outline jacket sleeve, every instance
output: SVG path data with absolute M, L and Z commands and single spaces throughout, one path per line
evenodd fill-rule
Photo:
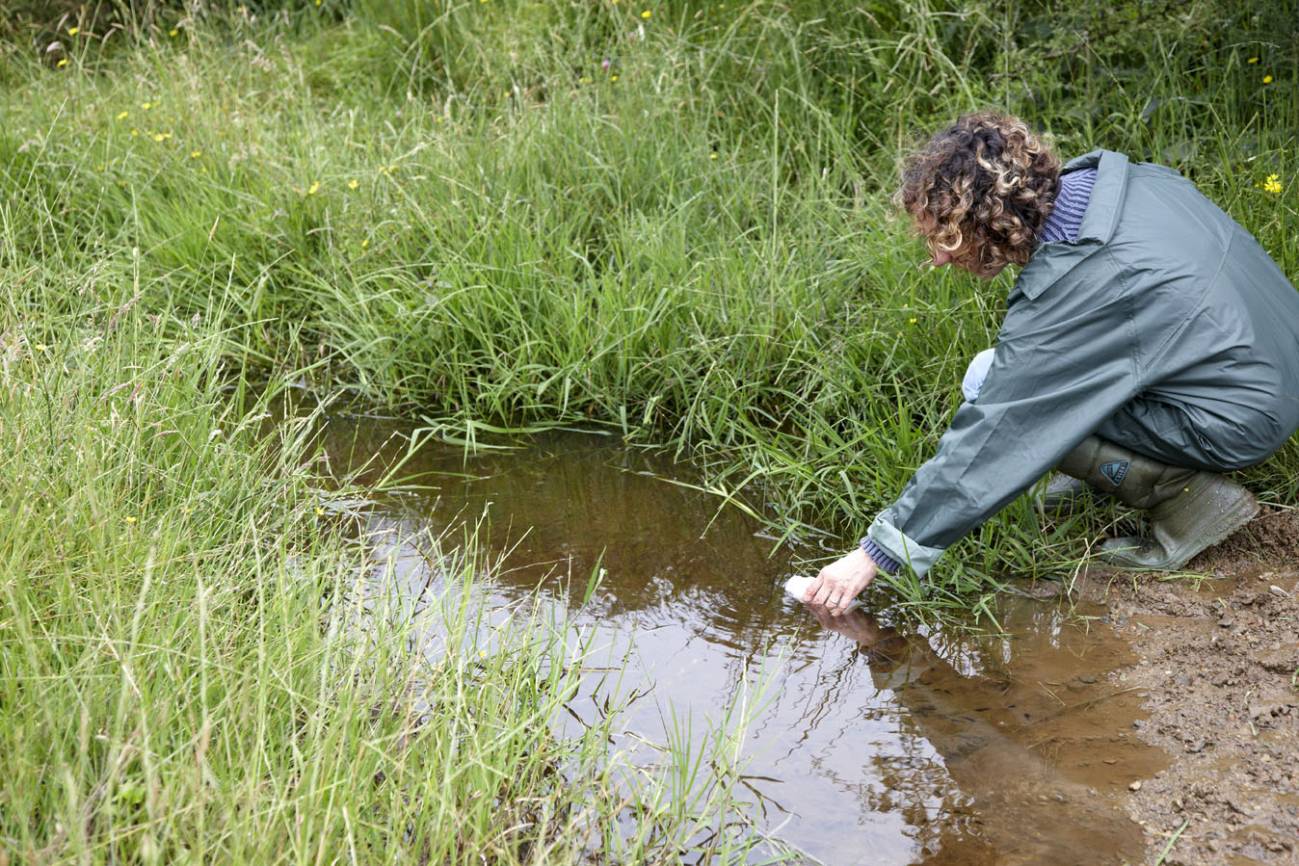
M 939 444 L 936 455 L 917 470 L 897 500 L 876 517 L 866 536 L 891 556 L 923 577 L 944 550 L 1010 503 L 1140 391 L 1138 342 L 1129 298 L 1112 284 L 1109 291 L 1051 292 L 1032 301 L 1024 299 L 1007 316 L 991 366 L 976 402 L 963 404 Z

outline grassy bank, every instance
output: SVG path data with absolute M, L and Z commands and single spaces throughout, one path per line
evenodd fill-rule
M 583 419 L 619 426 L 637 440 L 688 448 L 707 461 L 719 487 L 763 499 L 782 529 L 822 529 L 852 539 L 930 453 L 956 406 L 964 363 L 994 339 L 1009 276 L 983 286 L 960 274 L 924 272 L 921 249 L 885 205 L 900 147 L 969 106 L 1000 104 L 1052 133 L 1065 157 L 1101 145 L 1178 166 L 1252 231 L 1290 274 L 1299 269 L 1293 176 L 1299 93 L 1295 15 L 1290 4 L 1023 4 L 888 2 L 861 9 L 846 4 L 417 2 L 357 2 L 246 6 L 196 15 L 157 9 L 121 32 L 83 16 L 21 27 L 4 51 L 5 121 L 0 138 L 8 274 L 55 256 L 83 268 L 124 249 L 139 248 L 140 306 L 202 311 L 220 297 L 229 323 L 247 326 L 246 351 L 229 361 L 268 369 L 313 365 L 312 384 L 455 424 L 477 419 L 529 422 Z M 1029 509 L 1015 505 L 945 560 L 934 585 L 966 594 L 1001 572 L 1036 573 L 1082 553 L 1080 527 L 1043 536 Z M 1299 450 L 1292 447 L 1250 476 L 1265 499 L 1291 499 L 1299 486 Z M 119 281 L 96 281 L 91 291 L 118 303 L 133 289 Z M 1262 188 L 1276 174 L 1281 192 Z
M 528 862 L 662 862 L 682 845 L 698 846 L 717 862 L 739 862 L 753 842 L 735 799 L 735 733 L 746 721 L 739 715 L 708 735 L 670 744 L 656 765 L 632 765 L 616 735 L 620 697 L 612 686 L 593 695 L 581 672 L 588 645 L 557 614 L 520 608 L 509 626 L 486 630 L 471 599 L 474 576 L 484 566 L 472 548 L 441 558 L 446 592 L 418 616 L 385 595 L 385 562 L 346 526 L 310 473 L 309 419 L 282 424 L 269 439 L 259 432 L 281 378 L 249 397 L 244 376 L 229 366 L 242 332 L 211 325 L 225 314 L 216 306 L 197 319 L 161 308 L 88 302 L 95 284 L 133 285 L 139 260 L 126 251 L 85 270 L 63 267 L 10 275 L 0 374 L 0 494 L 6 510 L 0 541 L 0 863 L 87 863 Z M 557 727 L 582 687 L 580 698 L 607 701 L 607 714 L 575 733 Z M 409 651 L 410 631 L 439 636 L 420 652 Z

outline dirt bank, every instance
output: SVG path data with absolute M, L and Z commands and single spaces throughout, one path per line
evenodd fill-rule
M 1192 562 L 1189 569 L 1211 577 L 1201 581 L 1093 574 L 1085 583 L 1085 594 L 1109 604 L 1109 619 L 1130 641 L 1142 660 L 1114 677 L 1145 692 L 1150 718 L 1136 723 L 1140 736 L 1168 751 L 1173 763 L 1129 795 L 1128 812 L 1147 831 L 1149 863 L 1155 863 L 1170 839 L 1184 827 L 1163 862 L 1169 864 L 1299 864 L 1299 515 L 1289 512 L 1264 515 L 1234 539 Z

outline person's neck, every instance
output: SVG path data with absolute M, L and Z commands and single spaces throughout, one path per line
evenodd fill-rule
M 1046 243 L 1076 240 L 1079 235 L 1082 222 L 1098 170 L 1091 168 L 1071 171 L 1060 176 L 1056 196 L 1050 213 L 1038 236 L 1039 243 Z

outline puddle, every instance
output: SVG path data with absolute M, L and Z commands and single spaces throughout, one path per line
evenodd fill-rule
M 738 509 L 717 510 L 719 498 L 662 479 L 693 481 L 690 472 L 592 435 L 553 434 L 535 438 L 527 449 L 465 457 L 459 447 L 429 446 L 405 470 L 428 490 L 385 503 L 371 526 L 442 529 L 489 515 L 481 533 L 493 552 L 511 548 L 507 566 L 486 588 L 488 604 L 504 607 L 570 574 L 579 589 L 599 562 L 607 572 L 591 604 L 571 615 L 577 623 L 597 630 L 614 665 L 626 664 L 621 691 L 649 690 L 627 711 L 626 726 L 660 741 L 668 704 L 681 716 L 716 720 L 758 669 L 773 677 L 767 704 L 747 733 L 747 767 L 769 830 L 825 864 L 1059 864 L 1136 862 L 1144 851 L 1141 831 L 1122 812 L 1129 784 L 1165 767 L 1164 754 L 1138 741 L 1132 721 L 1143 717 L 1139 694 L 1106 676 L 1135 657 L 1107 625 L 1080 623 L 1047 604 L 1009 599 L 1001 611 L 1007 636 L 900 631 L 865 613 L 827 625 L 782 595 L 779 584 L 792 573 L 790 550 L 771 555 L 774 541 Z M 327 451 L 336 466 L 402 450 L 391 435 L 409 429 L 387 422 L 336 420 L 327 429 Z M 430 582 L 422 553 L 400 550 L 401 576 L 416 593 Z

